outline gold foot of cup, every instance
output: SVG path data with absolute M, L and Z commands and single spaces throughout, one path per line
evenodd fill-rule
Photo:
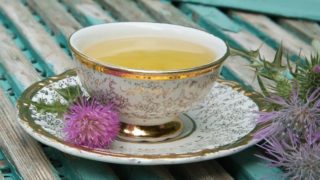
M 163 141 L 167 139 L 173 138 L 177 136 L 181 133 L 183 129 L 183 125 L 182 121 L 178 118 L 175 120 L 164 124 L 152 126 L 142 126 L 129 124 L 125 123 L 121 123 L 121 128 L 120 132 L 118 136 L 121 139 L 128 141 L 132 141 L 137 142 L 141 141 L 150 142 L 156 142 Z

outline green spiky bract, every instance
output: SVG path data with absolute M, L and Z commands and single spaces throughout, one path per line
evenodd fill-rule
M 258 50 L 250 51 L 234 50 L 231 52 L 235 55 L 239 55 L 244 57 L 250 60 L 251 64 L 250 66 L 254 68 L 256 72 L 256 76 L 261 90 L 265 96 L 269 96 L 272 94 L 276 94 L 284 98 L 288 98 L 292 89 L 292 82 L 297 83 L 300 88 L 299 94 L 301 98 L 305 98 L 308 92 L 312 90 L 316 87 L 320 87 L 320 73 L 314 72 L 313 68 L 318 65 L 320 65 L 320 57 L 318 54 L 309 58 L 301 59 L 295 63 L 290 61 L 290 57 L 286 56 L 286 60 L 284 60 L 284 51 L 281 45 L 277 50 L 274 58 L 272 61 L 268 61 L 261 56 Z M 269 80 L 269 83 L 267 85 L 263 79 Z M 283 63 L 286 62 L 286 64 Z
M 298 65 L 296 71 L 292 74 L 294 74 L 295 78 L 299 83 L 300 87 L 301 88 L 300 93 L 302 97 L 306 97 L 308 92 L 313 90 L 317 87 L 320 87 L 320 73 L 318 72 L 314 72 L 313 69 L 315 66 L 320 65 L 320 57 L 318 53 L 317 55 L 309 57 L 311 58 L 309 59 L 305 59 L 304 63 L 298 63 Z

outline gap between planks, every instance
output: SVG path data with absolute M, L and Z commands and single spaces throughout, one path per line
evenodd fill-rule
M 296 37 L 292 34 L 284 29 L 280 26 L 271 20 L 270 18 L 263 15 L 240 12 L 232 11 L 232 16 L 240 18 L 241 20 L 249 23 L 255 28 L 264 33 L 273 39 L 279 44 L 281 44 L 282 43 L 285 48 L 291 53 L 297 55 L 301 54 L 303 56 L 301 57 L 305 56 L 309 57 L 310 55 L 315 53 L 315 51 L 313 47 Z
M 105 9 L 109 10 L 111 14 L 119 20 L 122 21 L 133 21 L 150 22 L 154 22 L 154 20 L 146 13 L 142 11 L 141 10 L 133 0 L 98 0 L 98 1 Z
M 24 88 L 37 81 L 41 78 L 36 72 L 28 61 L 23 55 L 21 51 L 11 42 L 10 43 L 10 38 L 2 27 L 0 27 L 0 39 L 7 44 L 0 43 L 0 48 L 4 50 L 0 52 L 0 60 L 1 64 L 5 67 L 10 76 L 15 77 L 19 85 L 20 83 L 21 92 Z M 17 150 L 22 149 L 29 154 L 21 154 L 18 156 L 32 156 L 34 160 L 26 162 L 16 158 L 12 158 L 19 171 L 25 179 L 33 179 L 25 172 L 27 167 L 31 169 L 35 167 L 40 167 L 42 172 L 46 173 L 47 171 L 56 172 L 50 163 L 50 168 L 45 164 L 48 160 L 37 159 L 33 156 L 45 157 L 41 148 L 37 142 L 23 131 L 21 130 L 18 132 L 25 137 L 31 138 L 27 142 L 26 140 L 12 139 L 5 147 L 11 158 L 12 157 L 17 157 Z M 75 171 L 74 174 L 80 177 L 85 177 L 85 175 L 90 175 L 93 177 L 108 177 L 108 179 L 116 179 L 116 177 L 110 168 L 105 164 L 101 164 L 95 163 L 95 166 L 85 167 L 81 165 L 85 164 L 89 164 L 92 162 L 88 160 L 77 160 L 78 164 L 71 163 L 76 160 L 72 160 L 72 162 L 66 162 L 72 165 L 72 172 Z M 11 130 L 19 128 L 21 129 L 15 119 L 18 117 L 8 117 L 11 122 L 15 123 L 15 128 L 10 127 L 5 131 L 0 131 L 9 134 L 13 134 L 17 132 L 17 130 L 13 131 Z M 17 78 L 22 75 L 29 75 L 28 79 L 22 78 Z M 37 150 L 26 150 L 25 147 L 30 148 L 34 148 Z M 50 176 L 39 179 L 52 179 Z M 6 136 L 2 136 L 4 140 L 9 141 Z M 8 107 L 6 110 L 11 109 L 15 109 L 12 107 Z M 10 110 L 13 111 L 16 115 L 16 110 Z M 0 102 L 2 104 L 2 98 Z M 35 174 L 38 172 L 32 172 Z M 35 171 L 40 171 L 36 169 Z M 16 66 L 16 68 L 12 67 Z
M 23 37 L 26 44 L 30 46 L 36 56 L 37 55 L 43 61 L 42 65 L 45 65 L 47 70 L 49 69 L 54 73 L 58 74 L 63 72 L 68 69 L 72 68 L 73 66 L 71 59 L 64 53 L 54 40 L 45 30 L 33 17 L 30 11 L 17 0 L 0 0 L 0 9 L 5 17 L 7 17 L 21 36 Z
M 285 19 L 281 18 L 283 19 L 278 20 L 281 25 L 286 28 L 290 31 L 294 33 L 302 39 L 310 44 L 315 48 L 318 53 L 320 53 L 320 26 L 318 23 L 314 22 L 301 20 Z
M 16 119 L 17 119 L 16 110 L 4 95 L 3 91 L 0 88 L 0 106 L 3 116 L 1 116 L 1 145 L 10 156 L 18 170 L 25 179 L 54 179 L 57 177 L 53 167 L 44 154 L 41 148 L 37 142 L 23 131 Z M 34 71 L 28 71 L 33 68 L 31 64 L 24 56 L 20 50 L 14 45 L 10 36 L 2 26 L 0 26 L 0 39 L 2 43 L 0 43 L 0 62 L 9 73 L 13 73 L 14 77 L 19 81 L 20 87 L 25 88 L 32 84 L 35 81 L 40 80 L 39 75 Z
M 69 36 L 74 32 L 79 29 L 81 28 L 81 26 L 79 22 L 74 19 L 58 1 L 54 0 L 45 0 L 47 1 L 39 0 L 28 0 L 27 2 L 29 7 L 38 13 L 59 37 L 63 39 L 62 41 L 67 44 Z
M 0 52 L 1 64 L 5 67 L 7 71 L 14 80 L 14 83 L 18 85 L 21 91 L 33 83 L 41 79 L 41 77 L 36 72 L 33 68 L 31 63 L 26 59 L 22 53 L 14 44 L 9 42 L 10 40 L 10 36 L 5 34 L 5 30 L 2 28 L 1 34 L 1 38 L 5 43 L 0 43 L 1 50 Z M 58 57 L 56 57 L 56 60 L 51 67 L 55 68 L 55 72 L 58 73 L 65 71 L 65 68 L 69 69 L 68 62 L 72 63 L 71 62 L 70 58 L 65 55 L 62 51 L 55 43 L 49 35 L 45 31 L 41 31 L 37 34 L 33 32 L 43 28 L 37 23 L 33 20 L 30 12 L 28 12 L 24 6 L 20 5 L 17 2 L 11 1 L 6 4 L 0 4 L 0 7 L 6 6 L 7 10 L 13 7 L 18 7 L 19 13 L 21 13 L 17 15 L 24 15 L 24 17 L 29 17 L 28 23 L 33 22 L 30 24 L 35 25 L 30 27 L 23 23 L 16 21 L 16 14 L 12 14 L 8 17 L 12 17 L 14 25 L 23 32 L 26 33 L 33 31 L 31 34 L 35 34 L 35 39 L 38 39 L 42 37 L 48 37 L 42 39 L 42 41 L 38 42 L 31 39 L 27 39 L 30 40 L 31 47 L 36 47 L 38 51 L 42 55 L 47 52 L 48 45 L 53 45 L 57 48 L 50 49 L 53 51 L 52 53 L 62 54 L 65 59 L 64 65 L 60 65 Z M 84 167 L 80 164 L 74 164 L 71 166 L 75 169 L 70 171 L 79 171 L 76 175 L 80 177 L 79 178 L 91 173 L 92 177 L 98 177 L 104 174 L 104 177 L 108 177 L 111 179 L 116 179 L 116 177 L 108 166 L 104 164 L 96 165 L 98 166 L 86 167 L 84 171 Z M 37 166 L 45 168 L 48 166 L 42 165 L 36 161 L 24 162 L 20 162 L 19 159 L 13 158 L 14 162 L 23 176 L 27 179 L 32 179 L 32 177 L 25 175 L 25 169 L 19 166 L 30 166 L 37 162 Z M 11 156 L 15 156 L 12 152 L 14 153 L 16 149 L 19 149 L 20 147 L 19 141 L 17 141 L 18 144 L 16 148 L 12 148 L 10 147 L 6 148 Z M 42 158 L 41 152 L 43 155 L 42 149 L 35 151 Z M 82 164 L 86 164 L 90 162 L 87 161 L 81 160 Z M 14 122 L 16 117 L 12 118 L 11 116 L 11 121 Z M 40 178 L 43 179 L 50 179 L 50 175 L 46 178 Z M 43 45 L 39 47 L 39 43 L 43 43 Z M 29 137 L 29 135 L 24 134 L 24 136 Z M 55 169 L 50 168 L 51 172 Z M 43 42 L 47 40 L 49 41 L 47 43 Z M 46 60 L 46 56 L 42 59 Z M 42 170 L 44 173 L 48 171 Z M 31 154 L 35 157 L 37 155 Z M 35 148 L 39 148 L 36 145 Z
M 63 3 L 69 8 L 73 14 L 73 15 L 82 25 L 93 24 L 108 23 L 116 21 L 109 15 L 95 2 L 91 0 L 62 0 Z

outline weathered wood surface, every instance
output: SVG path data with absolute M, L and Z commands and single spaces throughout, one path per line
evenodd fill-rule
M 74 16 L 82 25 L 89 24 L 96 24 L 113 22 L 116 20 L 109 15 L 95 2 L 91 0 L 63 0 L 62 2 L 69 8 L 74 15 Z
M 21 50 L 16 47 L 12 40 L 12 37 L 8 34 L 4 28 L 4 27 L 0 26 L 0 64 L 3 65 L 6 70 L 10 73 L 12 77 L 14 77 L 13 81 L 15 82 L 17 86 L 19 86 L 23 89 L 27 88 L 29 86 L 34 82 L 40 80 L 39 74 L 34 71 L 29 71 L 29 69 L 33 69 L 33 68 L 32 64 L 28 61 L 21 51 Z
M 104 7 L 109 11 L 110 11 L 113 16 L 118 18 L 121 21 L 135 21 L 152 22 L 154 21 L 150 16 L 141 10 L 133 0 L 99 0 L 99 1 L 103 7 Z
M 299 20 L 285 19 L 281 19 L 279 20 L 280 24 L 281 24 L 286 26 L 297 33 L 299 35 L 301 35 L 301 38 L 305 38 L 306 41 L 309 41 L 309 43 L 313 43 L 311 42 L 316 40 L 319 41 L 320 41 L 320 26 L 318 23 L 314 22 Z
M 18 84 L 21 91 L 23 90 L 33 83 L 41 79 L 40 75 L 36 72 L 32 66 L 26 59 L 23 55 L 21 51 L 11 42 L 10 43 L 11 38 L 5 31 L 4 27 L 0 27 L 0 62 L 6 69 L 8 74 L 15 79 L 15 83 Z M 22 168 L 17 166 L 20 173 L 27 179 L 33 179 L 29 175 L 24 166 L 39 166 L 39 169 L 32 170 L 32 172 L 40 170 L 44 173 L 51 172 L 51 174 L 57 174 L 51 164 L 49 169 L 47 159 L 43 159 L 43 152 L 37 143 L 35 146 L 36 141 L 24 132 L 25 131 L 20 130 L 19 131 L 20 134 L 30 139 L 28 141 L 16 139 L 11 139 L 11 141 L 6 140 L 5 147 L 10 155 L 11 156 L 21 156 L 23 157 L 17 158 L 13 158 L 13 162 L 16 164 L 22 164 Z M 72 171 L 74 171 L 75 177 L 81 177 L 85 178 L 90 177 L 108 177 L 110 177 L 106 179 L 116 179 L 114 174 L 110 168 L 106 165 L 97 163 L 88 167 L 81 166 L 84 164 L 92 164 L 92 162 L 85 160 L 79 160 L 76 162 L 85 161 L 81 163 L 76 163 L 72 164 Z M 10 121 L 15 124 L 15 128 L 7 127 L 6 131 L 1 131 L 2 132 L 8 134 L 8 135 L 16 133 L 15 129 L 18 125 L 16 121 L 17 116 L 9 116 L 6 120 Z M 26 150 L 24 148 L 35 148 L 24 152 L 30 153 L 29 157 L 34 157 L 39 155 L 39 157 L 31 161 L 26 154 L 14 154 L 16 149 Z M 8 103 L 6 103 L 6 110 L 16 111 L 12 106 L 8 106 L 7 107 Z M 46 176 L 39 179 L 51 179 L 51 177 L 46 178 Z M 75 161 L 72 159 L 68 163 L 72 163 Z M 2 98 L 1 96 L 0 103 L 1 105 Z M 22 156 L 27 156 L 26 159 Z M 6 137 L 1 135 L 4 139 Z M 99 173 L 93 173 L 99 171 Z M 30 141 L 33 140 L 34 142 Z M 32 143 L 28 144 L 30 142 Z
M 224 33 L 229 36 L 242 46 L 244 48 L 248 50 L 255 50 L 259 49 L 259 53 L 260 52 L 262 57 L 266 58 L 266 60 L 273 60 L 275 54 L 275 50 L 273 49 L 258 38 L 246 30 L 243 30 L 237 33 L 225 31 Z
M 74 174 L 79 178 L 90 177 L 104 179 L 115 179 L 115 176 L 116 177 L 112 171 L 106 164 L 102 163 L 94 163 L 95 166 L 86 167 L 86 164 L 90 164 L 90 161 L 86 160 L 78 160 L 76 164 L 74 163 L 70 163 L 74 161 L 74 159 L 69 159 L 71 160 L 66 163 L 68 164 L 72 164 L 72 169 L 70 173 Z M 24 71 L 30 74 L 36 74 L 37 76 L 38 77 L 32 76 L 29 77 L 29 81 L 22 81 L 24 82 L 18 81 L 22 79 L 17 79 L 17 84 L 25 83 L 24 86 L 19 87 L 22 88 L 26 87 L 29 85 L 33 82 L 40 79 L 39 75 L 33 70 L 35 69 L 29 69 L 31 68 L 30 64 L 28 64 L 30 65 L 25 67 Z M 158 169 L 150 169 L 148 172 L 154 176 L 157 174 L 164 178 L 165 177 L 166 173 L 160 168 L 156 168 Z M 12 69 L 7 68 L 8 73 L 15 77 L 15 76 L 18 71 L 16 72 L 11 68 Z M 140 174 L 142 175 L 146 170 L 147 169 L 141 169 Z M 12 64 L 5 66 L 8 67 L 13 66 Z M 61 67 L 56 67 L 62 69 L 63 69 L 63 66 L 59 66 Z M 26 59 L 24 58 L 22 59 L 28 63 Z M 61 48 L 58 50 L 62 52 Z M 10 63 L 12 61 L 5 61 Z M 33 47 L 33 44 L 31 44 L 31 47 Z M 31 79 L 34 78 L 36 79 Z
M 275 50 L 260 39 L 256 36 L 248 31 L 247 29 L 243 28 L 240 31 L 236 32 L 221 29 L 220 31 L 238 44 L 242 47 L 247 50 L 257 50 L 259 47 L 262 58 L 263 57 L 267 59 L 266 60 L 270 61 L 274 58 L 275 52 Z M 215 28 L 215 16 L 220 16 L 216 14 L 218 14 L 224 13 L 220 11 L 211 7 L 200 6 L 202 7 L 200 8 L 197 6 L 199 5 L 185 4 L 181 6 L 183 7 L 182 8 L 191 13 L 194 21 L 199 22 L 201 17 L 202 21 L 206 22 L 206 25 L 205 25 L 208 29 Z M 208 17 L 207 14 L 211 14 Z
M 17 121 L 17 115 L 15 109 L 11 103 L 4 94 L 1 88 L 0 90 L 0 115 L 1 113 L 0 119 L 1 123 L 0 130 L 0 141 L 1 149 L 4 149 L 11 158 L 20 173 L 24 179 L 29 179 L 31 180 L 36 179 L 41 180 L 43 179 L 52 180 L 57 178 L 54 168 L 45 155 L 42 150 L 38 143 L 21 128 Z
M 72 68 L 73 65 L 70 59 L 61 49 L 56 43 L 55 41 L 36 20 L 32 16 L 31 12 L 17 0 L 0 0 L 0 9 L 2 14 L 7 17 L 28 44 L 30 46 L 31 46 L 34 52 L 39 58 L 43 60 L 44 64 L 54 72 L 52 73 L 61 73 L 68 69 Z
M 239 17 L 243 20 L 250 23 L 253 26 L 273 39 L 278 43 L 280 44 L 282 43 L 284 47 L 288 50 L 293 54 L 298 55 L 302 53 L 301 55 L 305 56 L 309 56 L 315 52 L 313 48 L 309 45 L 303 41 L 299 39 L 289 32 L 284 29 L 269 18 L 263 15 L 246 13 L 242 12 L 233 12 L 232 14 Z
M 195 23 L 189 20 L 183 13 L 173 6 L 168 2 L 166 3 L 156 0 L 138 0 L 137 2 L 150 14 L 157 20 L 164 23 L 169 23 L 176 24 L 184 26 L 202 29 L 202 28 Z
M 2 170 L 6 169 L 6 167 L 7 169 L 9 165 L 8 164 L 5 159 L 5 158 L 0 151 L 0 180 L 4 180 L 4 173 L 3 175 Z
M 12 42 L 11 38 L 5 32 L 4 28 L 0 27 L 0 41 L 1 39 L 0 48 L 0 62 L 11 76 L 22 91 L 27 87 L 41 78 L 39 74 L 35 71 L 30 62 L 24 57 L 22 53 Z M 116 177 L 112 171 L 106 164 L 98 164 L 98 162 L 95 166 L 85 167 L 81 165 L 86 164 L 90 164 L 88 160 L 84 160 L 84 162 L 77 164 L 72 164 L 72 169 L 69 171 L 76 171 L 73 173 L 77 178 L 100 177 L 100 179 L 116 179 Z M 65 67 L 68 67 L 68 62 L 71 62 L 70 58 L 65 55 L 64 52 L 53 42 L 55 48 L 56 46 L 56 51 L 64 56 L 67 62 L 63 63 L 65 65 L 59 65 L 59 58 L 53 65 L 51 68 L 56 68 L 54 72 L 61 72 L 65 71 Z M 15 164 L 35 165 L 39 165 L 43 168 L 44 174 L 49 170 L 45 170 L 46 165 L 41 165 L 41 162 L 34 161 L 24 162 L 20 162 L 19 158 L 16 159 L 12 158 Z M 10 148 L 8 151 L 9 153 L 15 152 L 14 150 L 11 152 L 11 147 L 19 148 L 24 149 L 19 142 L 13 141 L 7 144 Z M 42 47 L 37 46 L 39 42 L 32 41 L 31 43 L 37 43 L 29 46 L 40 49 L 37 50 L 40 52 L 45 52 L 46 45 L 40 46 Z M 25 175 L 25 169 L 22 169 L 17 166 L 23 177 L 29 177 L 26 179 L 31 179 L 30 176 Z M 41 159 L 43 153 L 41 149 L 33 152 L 36 152 L 30 155 L 35 156 L 40 150 L 39 157 Z M 45 30 L 42 36 L 46 37 L 47 33 Z M 10 120 L 12 121 L 16 121 L 16 116 Z M 11 128 L 7 128 L 9 129 L 5 132 L 9 134 Z M 53 173 L 55 169 L 50 168 L 51 173 Z M 25 132 L 21 132 L 27 137 L 29 137 Z M 50 179 L 50 175 L 48 178 L 40 178 L 43 179 Z M 48 37 L 49 41 L 53 38 Z M 22 29 L 27 27 L 23 26 L 22 25 Z M 38 144 L 36 147 L 34 148 L 39 148 Z M 20 28 L 21 23 L 18 24 Z M 98 171 L 100 173 L 94 173 Z M 104 177 L 106 178 L 101 178 L 101 176 Z M 50 41 L 47 42 L 50 44 Z
M 279 180 L 283 179 L 281 176 L 283 172 L 280 169 L 276 168 L 272 168 L 266 165 L 266 162 L 254 156 L 257 154 L 261 155 L 260 151 L 258 151 L 256 147 L 253 147 L 246 150 L 230 156 L 222 158 L 219 161 L 223 166 L 225 168 L 236 177 L 238 177 L 235 179 L 263 180 L 261 179 Z
M 175 179 L 165 166 L 134 166 L 116 165 L 115 164 L 111 166 L 114 170 L 119 176 L 120 179 L 134 179 L 138 180 L 143 179 L 169 179 L 167 180 Z
M 226 171 L 215 161 L 205 161 L 207 162 L 200 163 L 196 163 L 186 164 L 178 166 L 174 166 L 171 170 L 178 174 L 177 176 L 181 179 L 196 180 L 206 180 L 210 179 L 215 180 L 230 180 L 234 179 L 228 174 L 224 172 Z
M 81 27 L 80 23 L 75 20 L 58 1 L 54 0 L 45 0 L 47 1 L 39 0 L 28 0 L 27 2 L 29 7 L 38 13 L 43 19 L 52 29 L 58 36 L 62 35 L 67 38 L 63 41 L 67 41 L 70 35 Z

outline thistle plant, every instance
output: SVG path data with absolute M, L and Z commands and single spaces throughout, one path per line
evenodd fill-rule
M 272 61 L 268 61 L 260 56 L 259 50 L 251 51 L 241 51 L 233 50 L 233 53 L 247 58 L 252 61 L 250 67 L 254 68 L 258 82 L 262 91 L 265 96 L 269 96 L 272 94 L 276 94 L 282 97 L 287 98 L 289 97 L 292 87 L 292 82 L 297 82 L 300 88 L 299 95 L 302 98 L 306 98 L 308 91 L 310 91 L 317 87 L 320 87 L 320 57 L 318 54 L 309 58 L 299 58 L 296 63 L 290 61 L 289 55 L 284 56 L 284 52 L 282 46 L 277 50 L 275 57 Z M 269 85 L 265 85 L 265 83 L 261 79 L 265 78 L 273 82 Z
M 116 137 L 119 132 L 120 128 L 119 115 L 114 109 L 113 104 L 104 105 L 100 103 L 95 99 L 86 97 L 79 97 L 74 103 L 70 105 L 69 110 L 64 114 L 65 124 L 64 132 L 66 133 L 66 140 L 72 143 L 77 145 L 86 146 L 90 148 L 105 148 L 111 145 L 111 144 Z
M 245 52 L 243 51 L 234 51 L 235 54 L 243 56 L 251 60 L 251 67 L 255 70 L 257 79 L 264 96 L 266 107 L 269 111 L 265 112 L 259 112 L 258 124 L 265 124 L 265 128 L 255 134 L 255 138 L 265 139 L 264 143 L 260 146 L 268 155 L 267 157 L 259 155 L 260 158 L 268 161 L 270 166 L 278 167 L 284 170 L 283 178 L 296 179 L 305 179 L 314 180 L 320 178 L 320 56 L 316 55 L 309 58 L 300 59 L 295 62 L 291 62 L 288 56 L 284 59 L 282 46 L 280 47 L 272 61 L 268 61 L 261 57 L 258 50 Z M 262 79 L 267 79 L 272 82 L 266 85 Z
M 268 123 L 269 125 L 255 135 L 256 138 L 261 139 L 268 136 L 272 135 L 275 137 L 286 138 L 289 131 L 299 136 L 303 136 L 309 133 L 309 130 L 315 131 L 319 130 L 320 124 L 320 87 L 316 89 L 310 94 L 306 100 L 299 97 L 300 88 L 295 84 L 290 95 L 287 99 L 280 96 L 274 95 L 265 99 L 268 102 L 274 104 L 278 106 L 277 110 L 275 110 L 268 112 L 260 112 L 259 114 L 258 123 L 264 124 Z
M 110 146 L 113 141 L 117 136 L 120 130 L 120 124 L 118 111 L 116 109 L 114 104 L 110 103 L 105 103 L 105 104 L 98 102 L 96 97 L 88 97 L 84 96 L 81 90 L 80 86 L 69 86 L 69 87 L 58 89 L 54 89 L 65 101 L 67 103 L 63 103 L 58 99 L 50 103 L 48 103 L 41 99 L 37 102 L 31 102 L 36 108 L 38 112 L 45 113 L 52 113 L 56 114 L 60 117 L 63 117 L 65 121 L 64 126 L 65 140 L 73 144 L 90 148 L 106 148 Z
M 292 74 L 294 74 L 295 78 L 299 83 L 301 87 L 301 95 L 304 96 L 307 94 L 308 90 L 312 90 L 316 88 L 316 87 L 320 87 L 320 57 L 317 53 L 317 55 L 313 56 L 310 57 L 310 60 L 307 59 L 303 62 L 299 62 L 299 66 L 298 64 L 296 71 Z
M 320 147 L 319 134 L 311 131 L 311 133 L 301 138 L 297 137 L 293 132 L 287 132 L 288 138 L 286 139 L 281 139 L 275 136 L 272 136 L 266 139 L 265 143 L 259 146 L 270 156 L 268 157 L 257 155 L 257 156 L 269 162 L 268 166 L 275 167 L 279 167 L 284 169 L 283 179 L 295 179 L 299 180 L 302 179 L 313 180 L 317 180 L 320 176 Z

